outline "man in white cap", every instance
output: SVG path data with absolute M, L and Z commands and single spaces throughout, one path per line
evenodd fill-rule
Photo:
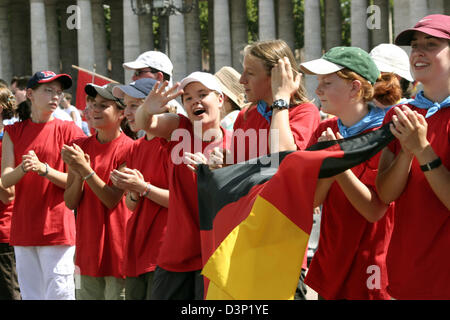
M 151 78 L 161 82 L 168 81 L 171 88 L 172 84 L 172 79 L 173 65 L 171 61 L 168 56 L 161 52 L 157 51 L 146 51 L 138 56 L 135 61 L 127 62 L 123 63 L 123 68 L 130 70 L 134 70 L 134 72 L 131 80 L 134 81 L 144 78 Z M 173 100 L 168 104 L 176 108 L 176 112 L 186 115 L 186 114 L 183 108 L 176 100 Z

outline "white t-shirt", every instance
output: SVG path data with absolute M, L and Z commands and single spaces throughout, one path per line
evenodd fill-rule
M 82 120 L 80 112 L 75 106 L 71 105 L 66 109 L 61 109 L 64 111 L 72 118 L 71 113 L 74 112 L 75 114 L 75 123 L 78 127 L 82 128 L 81 127 Z
M 73 120 L 64 110 L 59 107 L 57 107 L 53 113 L 52 115 L 56 118 L 61 120 L 68 121 L 73 121 Z

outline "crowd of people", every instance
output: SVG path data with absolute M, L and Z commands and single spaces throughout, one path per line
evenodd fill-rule
M 313 204 L 322 214 L 319 245 L 309 266 L 305 252 L 296 298 L 305 299 L 306 284 L 318 293 L 319 299 L 450 299 L 450 213 L 450 145 L 450 16 L 437 14 L 425 17 L 412 28 L 399 33 L 394 44 L 379 44 L 369 53 L 357 47 L 334 47 L 318 59 L 298 64 L 291 50 L 283 40 L 258 41 L 246 46 L 243 52 L 243 74 L 228 66 L 221 68 L 215 75 L 201 71 L 193 72 L 178 83 L 172 83 L 172 64 L 167 56 L 158 51 L 147 51 L 122 67 L 135 71 L 129 84 L 85 85 L 86 103 L 83 112 L 73 106 L 67 90 L 73 85 L 70 75 L 40 70 L 31 77 L 14 77 L 10 84 L 0 84 L 1 133 L 0 228 L 0 299 L 111 300 L 204 300 L 198 201 L 196 167 L 206 163 L 212 170 L 276 152 L 304 150 L 320 141 L 344 139 L 375 130 L 388 122 L 395 140 L 373 158 L 334 177 L 318 180 Z M 315 93 L 320 101 L 309 101 L 300 72 L 317 76 L 318 83 Z M 379 280 L 368 285 L 369 267 L 378 270 Z M 412 92 L 413 84 L 419 83 L 423 90 Z M 410 57 L 399 45 L 411 47 Z

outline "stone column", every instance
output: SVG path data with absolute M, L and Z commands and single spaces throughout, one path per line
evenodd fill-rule
M 400 32 L 414 26 L 410 22 L 410 0 L 395 0 L 394 3 L 394 22 L 393 39 L 393 43 L 396 37 Z M 401 46 L 409 55 L 410 50 L 410 46 Z
M 324 0 L 325 11 L 324 15 L 325 33 L 325 50 L 328 50 L 332 48 L 337 46 L 341 46 L 342 42 L 342 15 L 339 0 Z
M 107 54 L 106 31 L 105 28 L 105 15 L 102 0 L 92 0 L 91 5 L 92 18 L 94 42 L 95 61 L 96 69 L 95 67 L 97 73 L 106 76 L 108 75 L 107 64 L 108 57 Z
M 61 36 L 60 47 L 61 73 L 71 74 L 73 83 L 72 88 L 68 90 L 72 93 L 73 99 L 72 104 L 75 106 L 77 81 L 78 71 L 72 68 L 72 65 L 78 65 L 78 50 L 77 31 L 76 27 L 71 19 L 71 17 L 74 13 L 71 6 L 76 4 L 76 0 L 59 0 L 57 3 L 57 12 L 61 19 Z M 68 13 L 68 9 L 70 9 Z
M 31 48 L 30 25 L 31 20 L 30 17 L 30 0 L 15 0 L 10 2 L 10 27 L 12 64 L 13 74 L 17 76 L 31 75 L 32 71 L 31 62 Z
M 258 10 L 259 38 L 261 40 L 269 40 L 276 39 L 276 21 L 274 4 L 274 0 L 258 0 Z
M 184 16 L 180 14 L 181 15 L 171 15 L 169 18 L 169 56 L 172 62 L 174 67 L 173 72 L 173 83 L 179 81 L 187 75 L 186 62 L 186 42 L 184 24 Z M 174 3 L 177 7 L 181 7 L 181 0 L 175 0 Z
M 11 60 L 11 47 L 9 21 L 8 17 L 9 11 L 9 0 L 1 0 L 0 3 L 0 78 L 8 82 L 9 83 L 13 75 Z
M 239 72 L 243 71 L 242 63 L 243 61 L 243 57 L 242 52 L 244 48 L 248 41 L 247 20 L 247 12 L 246 1 L 238 0 L 231 0 L 231 28 L 232 64 L 233 68 Z
M 56 73 L 60 73 L 60 56 L 58 24 L 58 19 L 56 9 L 56 0 L 45 0 L 46 8 L 45 6 L 46 26 L 47 30 L 48 58 L 48 68 Z
M 412 28 L 418 21 L 419 21 L 424 17 L 428 15 L 428 11 L 427 0 L 411 0 L 410 3 L 410 24 Z
M 140 54 L 139 33 L 139 25 L 138 16 L 134 14 L 132 10 L 130 0 L 123 0 L 123 25 L 124 39 L 123 47 L 124 51 L 124 61 L 132 61 L 136 59 Z M 128 83 L 131 79 L 133 74 L 133 70 L 124 69 L 125 77 L 125 82 Z
M 229 5 L 228 0 L 215 0 L 214 7 L 214 38 L 215 70 L 211 70 L 211 73 L 214 73 L 224 66 L 231 66 L 232 62 L 231 45 L 230 25 L 229 14 Z
M 77 4 L 80 9 L 80 16 L 81 22 L 80 27 L 77 31 L 78 45 L 78 60 L 79 66 L 88 70 L 93 70 L 95 62 L 94 38 L 93 29 L 92 18 L 91 1 L 87 0 L 77 0 Z
M 305 61 L 308 61 L 322 57 L 321 29 L 320 4 L 318 0 L 304 0 L 304 24 L 305 28 L 304 35 L 304 39 Z M 309 99 L 316 99 L 315 102 L 318 106 L 319 102 L 315 94 L 315 90 L 317 86 L 317 81 L 316 76 L 309 75 L 305 75 L 305 84 Z
M 124 69 L 121 65 L 125 62 L 124 59 L 123 40 L 124 36 L 123 31 L 123 13 L 122 9 L 123 1 L 110 1 L 111 17 L 111 45 L 110 43 L 111 51 L 111 64 L 112 68 L 110 77 L 114 80 L 119 82 L 124 83 Z
M 351 3 L 351 46 L 359 47 L 369 52 L 370 45 L 369 30 L 367 26 L 367 16 L 368 0 L 353 0 Z
M 278 38 L 284 40 L 288 45 L 294 53 L 295 47 L 295 41 L 294 26 L 295 26 L 293 14 L 293 0 L 278 0 Z
M 49 70 L 48 58 L 47 35 L 46 23 L 45 16 L 45 5 L 44 0 L 30 0 L 30 13 L 31 35 L 32 66 L 32 73 L 43 70 Z
M 150 13 L 149 15 L 144 15 L 138 16 L 139 25 L 140 53 L 141 53 L 154 50 L 153 24 L 153 17 Z
M 198 1 L 196 1 L 196 5 L 194 5 L 192 10 L 184 15 L 185 32 L 186 42 L 186 74 L 189 74 L 193 72 L 202 70 L 202 54 L 200 29 L 199 16 L 199 12 Z M 194 0 L 185 1 L 188 6 L 192 5 Z
M 441 0 L 428 0 L 428 13 L 431 14 L 445 14 L 444 6 L 444 2 L 448 2 L 448 0 L 447 1 Z
M 372 41 L 371 46 L 372 48 L 382 43 L 388 43 L 392 42 L 392 25 L 391 27 L 392 19 L 391 14 L 389 8 L 389 0 L 373 0 L 373 4 L 380 8 L 380 29 L 372 29 L 371 32 Z

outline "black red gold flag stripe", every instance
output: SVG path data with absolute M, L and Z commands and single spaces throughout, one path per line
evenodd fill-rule
M 310 233 L 313 219 L 313 199 L 318 178 L 327 178 L 340 173 L 369 159 L 378 153 L 394 138 L 387 124 L 377 130 L 347 139 L 319 143 L 304 151 L 288 152 L 268 155 L 252 162 L 245 162 L 212 171 L 205 165 L 200 166 L 197 171 L 198 193 L 203 266 L 202 272 L 206 281 L 206 299 L 268 300 L 293 299 Z M 273 167 L 274 162 L 280 166 Z

